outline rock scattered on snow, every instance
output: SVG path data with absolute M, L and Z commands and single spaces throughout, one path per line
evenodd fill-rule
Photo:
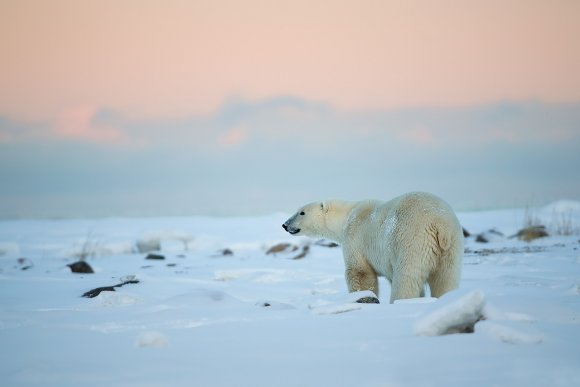
M 373 299 L 378 300 L 374 292 L 366 290 L 368 291 L 361 291 L 349 293 L 345 295 L 337 295 L 336 297 L 330 296 L 324 299 L 319 299 L 315 302 L 308 305 L 308 308 L 315 314 L 323 315 L 344 313 L 359 310 L 363 308 L 363 303 L 357 302 L 362 299 Z M 376 303 L 375 301 L 370 303 Z
M 269 248 L 266 252 L 267 255 L 272 254 L 276 255 L 279 254 L 287 254 L 301 250 L 298 254 L 289 258 L 295 260 L 304 258 L 309 252 L 310 248 L 309 244 L 303 245 L 301 248 L 297 245 L 292 244 L 288 243 L 279 243 Z
M 228 248 L 224 248 L 224 249 L 217 250 L 215 254 L 211 255 L 211 257 L 218 257 L 233 256 L 234 254 L 233 250 L 232 250 Z
M 266 252 L 267 255 L 272 254 L 291 252 L 298 250 L 298 246 L 288 243 L 279 243 L 269 248 Z
M 295 309 L 297 308 L 293 305 L 281 302 L 273 301 L 267 300 L 269 301 L 257 301 L 256 306 L 264 308 L 270 310 L 288 310 Z
M 489 230 L 484 232 L 477 235 L 475 241 L 481 243 L 487 243 L 500 242 L 504 240 L 505 240 L 505 235 L 499 231 L 495 229 L 491 229 Z
M 529 242 L 536 239 L 549 236 L 548 232 L 546 231 L 546 227 L 542 225 L 534 226 L 527 227 L 517 232 L 515 235 L 511 236 L 511 238 L 517 238 L 524 241 Z
M 471 234 L 471 233 L 464 228 L 462 228 L 463 234 L 464 237 L 466 238 L 472 235 Z
M 306 245 L 302 247 L 302 251 L 297 255 L 291 258 L 291 259 L 296 260 L 304 258 L 309 252 L 310 248 L 309 245 Z
M 77 262 L 70 264 L 67 265 L 71 270 L 74 273 L 94 273 L 93 269 L 92 268 L 87 262 L 83 261 L 77 261 Z
M 135 276 L 128 276 L 120 279 L 122 282 L 116 285 L 96 288 L 86 292 L 82 295 L 82 297 L 89 298 L 93 298 L 99 295 L 101 292 L 106 291 L 115 291 L 115 288 L 121 287 L 127 284 L 135 284 L 140 282 L 135 277 Z
M 464 249 L 466 254 L 474 254 L 480 256 L 487 256 L 495 254 L 525 254 L 542 252 L 546 250 L 546 246 L 525 246 L 521 247 L 506 247 L 495 249 L 485 248 L 474 250 L 468 248 Z
M 165 256 L 160 254 L 156 254 L 150 253 L 145 258 L 145 259 L 150 260 L 165 260 Z
M 20 268 L 20 270 L 24 270 L 23 271 L 31 269 L 34 265 L 32 261 L 30 259 L 22 257 L 17 260 L 17 262 Z

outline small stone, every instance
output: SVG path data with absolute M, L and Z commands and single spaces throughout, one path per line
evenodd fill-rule
M 77 262 L 70 264 L 67 265 L 71 270 L 74 273 L 94 273 L 93 269 L 92 268 L 89 264 L 84 261 L 77 261 Z
M 17 261 L 20 266 L 20 269 L 24 271 L 32 268 L 34 265 L 31 260 L 30 260 L 27 258 L 19 258 Z
M 155 254 L 151 253 L 146 256 L 145 259 L 150 260 L 165 260 L 165 256 L 159 254 Z

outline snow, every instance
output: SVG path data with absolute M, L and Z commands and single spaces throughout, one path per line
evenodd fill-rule
M 443 296 L 438 304 L 445 304 L 439 305 L 437 309 L 420 319 L 415 326 L 415 332 L 417 335 L 430 336 L 437 336 L 446 334 L 459 333 L 467 330 L 472 332 L 476 323 L 485 318 L 484 311 L 486 303 L 484 294 L 480 291 L 473 291 L 452 302 L 448 302 L 449 295 L 454 296 L 459 292 L 456 291 Z
M 287 213 L 261 217 L 229 218 L 78 219 L 62 220 L 0 220 L 0 373 L 3 386 L 322 386 L 487 386 L 491 385 L 580 386 L 580 236 L 556 234 L 527 243 L 511 237 L 484 244 L 476 243 L 474 237 L 467 238 L 461 288 L 438 299 L 427 297 L 390 303 L 387 283 L 381 279 L 380 304 L 357 304 L 356 299 L 372 295 L 347 293 L 341 250 L 312 243 L 305 258 L 293 260 L 295 253 L 265 254 L 269 248 L 281 242 L 301 246 L 315 241 L 290 236 L 281 229 Z M 527 209 L 459 213 L 461 224 L 474 235 L 494 228 L 506 235 L 513 235 L 524 226 Z M 534 210 L 534 216 L 549 225 L 555 213 L 564 214 L 574 230 L 580 225 L 580 203 L 565 201 Z M 145 260 L 146 253 L 137 250 L 138 240 L 157 245 L 164 260 Z M 95 274 L 72 274 L 67 266 L 82 256 L 94 268 Z M 94 288 L 117 285 L 131 278 L 139 281 L 85 299 L 80 295 Z M 474 333 L 450 333 L 471 325 Z M 233 251 L 233 255 L 220 254 L 225 249 Z

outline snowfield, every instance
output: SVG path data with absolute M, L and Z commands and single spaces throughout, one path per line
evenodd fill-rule
M 475 243 L 475 236 L 467 237 L 461 288 L 437 300 L 429 297 L 389 303 L 389 286 L 381 279 L 380 304 L 359 304 L 352 302 L 365 294 L 347 294 L 341 250 L 287 235 L 280 226 L 289 214 L 247 218 L 201 218 L 50 220 L 0 220 L 0 378 L 2 386 L 411 386 L 580 386 L 580 202 L 562 201 L 540 209 L 459 213 L 461 223 L 472 235 L 497 230 L 489 243 Z M 551 235 L 528 243 L 512 238 L 529 217 L 544 224 Z M 95 271 L 91 274 L 72 273 L 68 265 L 83 258 Z M 134 281 L 91 298 L 80 297 L 89 290 L 121 284 L 126 281 Z M 265 253 L 280 242 L 293 245 L 274 253 Z M 160 255 L 165 259 L 145 259 L 149 253 Z

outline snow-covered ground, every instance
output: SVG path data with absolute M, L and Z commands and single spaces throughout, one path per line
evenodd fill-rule
M 249 218 L 200 218 L 53 220 L 0 220 L 0 385 L 6 386 L 467 386 L 580 386 L 580 203 L 562 201 L 541 209 L 459 213 L 463 227 L 474 234 L 496 229 L 492 242 L 483 245 L 468 237 L 461 288 L 437 300 L 428 298 L 388 304 L 389 290 L 385 280 L 381 280 L 381 304 L 355 304 L 345 286 L 341 249 L 312 244 L 305 250 L 310 240 L 291 237 L 280 228 L 288 214 Z M 527 217 L 544 223 L 552 235 L 529 243 L 507 238 L 523 226 Z M 80 296 L 93 288 L 116 285 L 131 278 L 138 281 L 88 299 Z M 83 256 L 96 272 L 92 274 L 73 274 L 67 265 Z M 298 245 L 295 251 L 265 254 L 268 249 L 282 241 Z M 164 260 L 146 260 L 146 246 L 160 246 Z M 441 334 L 474 326 L 474 334 Z M 557 236 L 569 225 L 574 235 Z M 291 259 L 305 251 L 304 259 Z

